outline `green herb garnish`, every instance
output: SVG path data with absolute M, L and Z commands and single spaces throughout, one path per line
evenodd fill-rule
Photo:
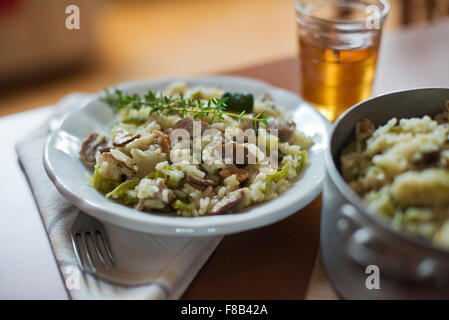
M 177 114 L 183 118 L 189 114 L 195 119 L 202 119 L 211 116 L 210 121 L 212 122 L 216 119 L 222 120 L 224 115 L 235 117 L 241 122 L 245 120 L 253 121 L 256 129 L 259 122 L 263 122 L 267 126 L 269 117 L 262 112 L 255 116 L 249 116 L 246 110 L 242 110 L 239 114 L 227 110 L 227 103 L 230 97 L 225 97 L 214 99 L 210 99 L 205 101 L 198 98 L 184 98 L 182 95 L 178 97 L 167 96 L 162 93 L 158 94 L 150 90 L 146 94 L 142 96 L 138 94 L 125 94 L 120 90 L 116 89 L 111 92 L 106 89 L 104 97 L 100 98 L 101 101 L 109 105 L 115 112 L 119 112 L 123 110 L 139 110 L 143 108 L 149 108 L 149 114 L 168 115 Z

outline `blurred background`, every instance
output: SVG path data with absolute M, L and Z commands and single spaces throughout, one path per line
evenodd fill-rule
M 147 79 L 163 76 L 212 74 L 294 57 L 297 49 L 294 0 L 59 0 L 0 0 L 0 116 L 54 103 L 67 93 L 74 91 L 95 92 L 115 83 L 133 79 Z M 390 0 L 391 8 L 385 32 L 413 25 L 417 28 L 449 18 L 449 0 Z M 77 5 L 80 10 L 80 29 L 68 31 L 66 24 L 68 5 Z

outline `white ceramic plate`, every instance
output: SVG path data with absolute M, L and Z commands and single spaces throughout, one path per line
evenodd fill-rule
M 44 165 L 48 175 L 57 188 L 65 197 L 82 210 L 98 219 L 130 229 L 156 234 L 175 235 L 207 236 L 232 233 L 255 228 L 276 222 L 294 213 L 305 206 L 318 196 L 321 190 L 321 183 L 325 174 L 323 157 L 324 151 L 328 144 L 328 129 L 331 124 L 315 110 L 296 95 L 283 89 L 275 88 L 265 83 L 245 78 L 225 76 L 215 76 L 211 77 L 164 79 L 158 81 L 125 83 L 115 86 L 127 92 L 145 93 L 148 89 L 161 90 L 174 80 L 185 80 L 189 86 L 200 85 L 223 88 L 228 91 L 253 93 L 256 97 L 267 92 L 274 98 L 276 105 L 281 106 L 287 111 L 292 113 L 298 128 L 313 138 L 314 144 L 309 153 L 309 164 L 304 174 L 291 188 L 276 199 L 247 209 L 243 213 L 191 218 L 144 213 L 110 201 L 89 185 L 85 177 L 87 170 L 80 160 L 78 153 L 82 141 L 94 130 L 108 131 L 113 121 L 113 113 L 110 108 L 96 99 L 65 117 L 61 122 L 58 129 L 53 132 L 47 141 L 44 153 Z

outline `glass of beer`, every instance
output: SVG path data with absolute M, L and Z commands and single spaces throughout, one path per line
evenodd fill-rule
M 315 105 L 318 109 L 328 120 L 333 121 L 343 112 L 354 104 L 366 99 L 370 96 L 374 77 L 382 29 L 389 10 L 389 3 L 385 0 L 296 0 L 296 10 L 297 14 L 300 70 L 300 93 L 305 100 Z

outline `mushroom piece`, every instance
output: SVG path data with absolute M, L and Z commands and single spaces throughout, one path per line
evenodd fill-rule
M 101 152 L 105 152 L 109 150 L 108 146 L 110 141 L 107 137 L 97 132 L 92 132 L 83 142 L 81 148 L 80 152 L 79 152 L 81 159 L 89 163 L 95 163 L 96 156 L 97 150 Z
M 162 209 L 163 206 L 172 202 L 176 197 L 175 193 L 165 185 L 165 180 L 159 177 L 156 181 L 156 185 L 157 191 L 155 192 L 149 197 L 145 199 L 141 199 L 138 203 L 135 208 L 137 210 L 142 211 L 148 203 L 151 203 L 150 207 L 153 208 Z
M 363 133 L 374 132 L 375 128 L 374 124 L 372 123 L 370 119 L 366 118 L 364 118 L 357 123 L 358 133 Z
M 242 188 L 237 190 L 230 193 L 213 206 L 214 207 L 210 210 L 211 215 L 215 215 L 227 213 L 231 210 L 236 207 L 241 203 L 245 196 L 246 192 L 247 189 Z
M 227 142 L 223 142 L 221 146 L 222 150 L 221 151 L 224 159 L 231 159 L 232 163 L 238 166 L 245 166 L 249 164 L 254 164 L 256 161 L 256 155 L 249 151 L 248 147 L 244 145 L 237 143 L 233 141 L 229 141 Z
M 288 121 L 273 117 L 268 119 L 268 129 L 273 129 L 278 130 L 278 136 L 281 141 L 288 141 L 295 131 L 296 127 L 296 123 L 291 120 Z
M 122 147 L 141 137 L 141 134 L 136 134 L 132 136 L 126 135 L 128 136 L 119 135 L 114 139 L 113 144 L 116 147 Z
M 133 173 L 136 173 L 137 171 L 135 167 L 129 163 L 124 159 L 119 159 L 110 152 L 104 152 L 106 153 L 102 153 L 102 156 L 105 161 L 109 161 L 117 163 L 118 165 L 123 167 L 127 169 Z
M 160 200 L 166 204 L 167 204 L 173 201 L 176 197 L 175 193 L 165 185 L 165 180 L 161 178 L 159 178 L 158 177 L 156 186 L 158 187 L 159 191 L 153 194 L 153 198 L 156 199 Z
M 437 149 L 439 150 L 434 150 L 428 151 L 421 153 L 417 159 L 412 160 L 413 164 L 417 166 L 422 168 L 434 165 L 436 165 L 440 162 L 441 150 Z
M 241 182 L 245 181 L 248 177 L 249 173 L 246 170 L 235 167 L 232 167 L 223 169 L 218 173 L 224 178 L 227 178 L 233 175 L 236 175 L 237 180 L 240 182 Z
M 370 137 L 371 137 L 375 130 L 375 127 L 371 120 L 364 118 L 356 123 L 355 133 L 357 142 L 359 143 L 365 140 Z
M 154 131 L 154 136 L 156 139 L 157 144 L 161 146 L 162 150 L 162 151 L 168 155 L 170 153 L 170 149 L 171 143 L 169 137 L 169 136 L 162 132 L 157 130 Z
M 142 199 L 136 204 L 135 209 L 139 211 L 143 211 L 145 206 L 145 201 L 146 200 Z
M 208 187 L 210 186 L 214 187 L 218 185 L 218 183 L 210 179 L 205 179 L 197 177 L 191 175 L 187 175 L 186 178 L 187 182 L 200 186 Z
M 157 209 L 159 210 L 164 208 L 166 206 L 165 205 L 162 201 L 155 199 L 141 199 L 136 205 L 134 208 L 139 211 L 144 211 L 144 210 L 146 207 L 150 209 Z
M 194 122 L 195 123 L 200 125 L 201 136 L 208 127 L 208 123 L 198 120 L 194 120 L 191 118 L 184 118 L 180 120 L 174 125 L 174 129 L 182 129 L 186 130 L 189 134 L 190 136 L 194 136 L 193 135 Z

